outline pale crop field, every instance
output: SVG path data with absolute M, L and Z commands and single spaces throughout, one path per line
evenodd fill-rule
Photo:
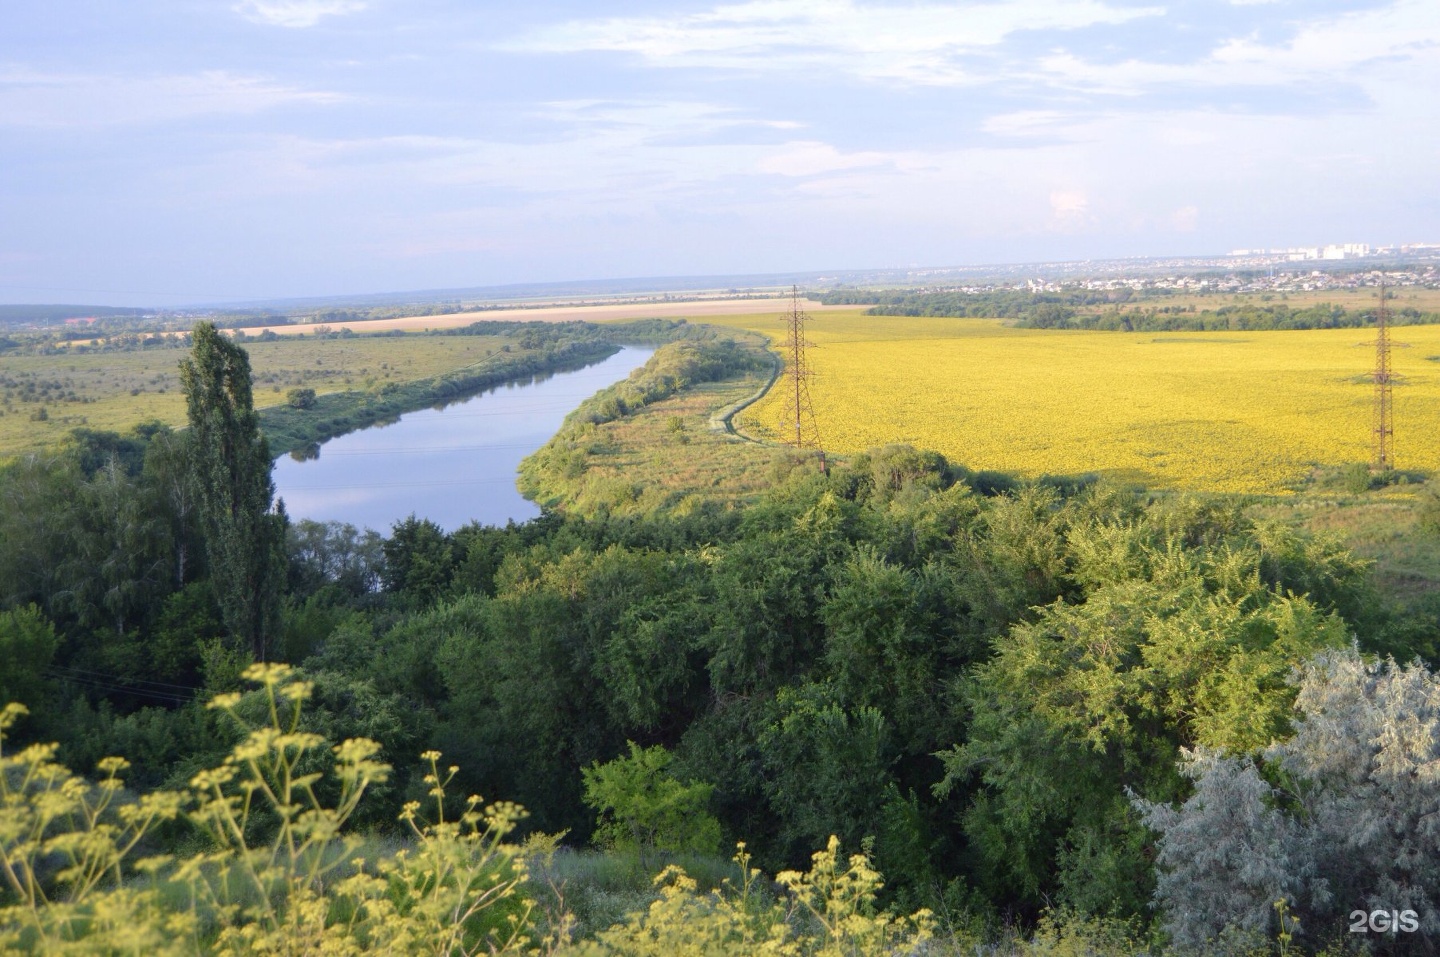
M 1034 476 L 1100 473 L 1151 487 L 1283 494 L 1315 468 L 1367 461 L 1370 455 L 1373 329 L 1257 332 L 1135 333 L 1020 330 L 993 320 L 872 317 L 855 312 L 815 314 L 809 326 L 812 398 L 823 443 L 837 453 L 855 452 L 897 441 L 932 449 L 965 466 Z M 1399 468 L 1428 471 L 1440 467 L 1440 325 L 1395 328 L 1393 368 L 1401 378 L 1394 388 L 1395 455 Z M 737 424 L 760 435 L 778 436 L 786 403 L 779 387 L 740 416 Z M 775 347 L 785 335 L 780 317 L 746 317 L 722 321 L 769 334 Z

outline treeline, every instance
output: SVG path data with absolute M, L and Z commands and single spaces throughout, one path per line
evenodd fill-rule
M 1116 303 L 1126 303 L 1143 295 L 1127 288 L 1107 291 L 1076 291 L 1061 293 L 1034 293 L 1019 291 L 998 291 L 979 293 L 955 292 L 918 292 L 911 290 L 874 291 L 842 290 L 820 294 L 820 302 L 829 305 L 872 305 L 865 313 L 871 315 L 1009 319 L 1027 323 L 1037 319 L 1052 322 L 1077 315 L 1079 308 Z
M 1147 332 L 1196 331 L 1257 331 L 1356 328 L 1376 325 L 1376 309 L 1353 309 L 1327 304 L 1296 308 L 1283 304 L 1221 306 L 1214 309 L 1195 310 L 1193 305 L 1184 309 L 1140 308 L 1125 310 L 1108 309 L 1102 312 L 1061 314 L 1038 312 L 1016 324 L 1022 327 Z M 1440 313 L 1406 307 L 1390 311 L 1388 321 L 1396 325 L 1440 324 Z
M 1354 309 L 1328 304 L 1295 308 L 1283 303 L 1228 305 L 1202 310 L 1193 305 L 1155 306 L 1142 304 L 1147 300 L 1172 295 L 1167 291 L 1122 289 L 1110 291 L 1079 291 L 1060 293 L 1005 291 L 987 293 L 887 291 L 874 292 L 842 291 L 822 294 L 819 299 L 826 304 L 871 304 L 866 315 L 1006 319 L 1023 328 L 1151 332 L 1196 331 L 1246 331 L 1351 328 L 1375 324 L 1375 309 Z M 1398 325 L 1440 323 L 1440 313 L 1406 307 L 1390 311 L 1390 321 Z
M 260 411 L 260 419 L 274 455 L 308 450 L 329 438 L 396 418 L 406 412 L 461 400 L 484 390 L 526 378 L 548 376 L 558 372 L 576 369 L 603 359 L 617 351 L 618 346 L 601 339 L 589 338 L 580 340 L 559 340 L 513 353 L 499 352 L 486 364 L 407 383 L 388 383 L 372 391 L 347 391 L 314 396 L 307 402 L 270 406 Z
M 146 314 L 147 310 L 128 307 L 112 307 L 87 305 L 41 304 L 31 305 L 5 304 L 0 306 L 0 326 L 40 325 L 45 326 L 61 323 L 68 319 L 95 319 L 140 318 Z
M 0 352 L 25 353 L 41 355 L 80 354 L 91 352 L 124 352 L 160 348 L 183 348 L 189 345 L 188 337 L 176 322 L 137 317 L 133 319 L 102 319 L 92 324 L 39 331 L 16 330 L 0 338 Z

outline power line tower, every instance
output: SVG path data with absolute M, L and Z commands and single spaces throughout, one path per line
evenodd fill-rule
M 1388 472 L 1394 467 L 1393 456 L 1392 390 L 1391 345 L 1388 322 L 1387 292 L 1383 281 L 1380 288 L 1380 304 L 1377 316 L 1376 359 L 1373 377 L 1375 388 L 1373 411 L 1373 469 L 1377 472 Z
M 786 437 L 797 449 L 813 449 L 818 453 L 822 471 L 828 472 L 827 465 L 809 392 L 808 381 L 814 374 L 807 361 L 806 351 L 809 344 L 803 327 L 811 319 L 799 306 L 798 287 L 792 285 L 791 307 L 785 318 L 787 329 L 787 366 L 785 372 L 787 383 L 786 431 L 793 427 L 793 435 Z

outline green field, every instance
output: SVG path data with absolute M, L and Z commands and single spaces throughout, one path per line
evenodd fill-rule
M 0 355 L 0 460 L 54 446 L 74 427 L 120 431 L 154 418 L 176 427 L 185 423 L 185 402 L 180 390 L 179 363 L 186 353 L 179 347 L 153 347 L 141 350 L 69 352 L 41 355 Z M 312 388 L 319 394 L 372 390 L 454 372 L 469 367 L 507 348 L 519 355 L 517 336 L 419 335 L 361 336 L 325 339 L 296 336 L 267 341 L 245 340 L 254 376 L 256 407 L 281 405 L 289 388 Z
M 712 381 L 685 382 L 679 391 L 598 424 L 586 423 L 587 407 L 578 410 L 554 439 L 522 465 L 521 491 L 543 505 L 556 506 L 579 515 L 616 514 L 646 514 L 664 510 L 683 514 L 706 503 L 738 504 L 772 486 L 794 467 L 794 457 L 788 449 L 747 440 L 727 430 L 718 414 L 763 390 L 772 377 L 772 367 L 764 358 L 764 339 L 742 333 L 735 336 L 755 367 Z M 657 376 L 655 366 L 665 358 L 659 354 L 630 381 Z M 600 393 L 585 406 L 599 405 L 625 385 L 621 384 Z

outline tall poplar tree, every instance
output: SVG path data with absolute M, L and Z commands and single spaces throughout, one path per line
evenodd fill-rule
M 237 644 L 247 645 L 256 660 L 264 660 L 280 629 L 281 592 L 285 578 L 285 517 L 282 506 L 273 510 L 272 459 L 254 410 L 248 353 L 219 332 L 212 323 L 202 322 L 193 327 L 191 355 L 181 363 L 202 519 L 213 587 L 227 627 Z

